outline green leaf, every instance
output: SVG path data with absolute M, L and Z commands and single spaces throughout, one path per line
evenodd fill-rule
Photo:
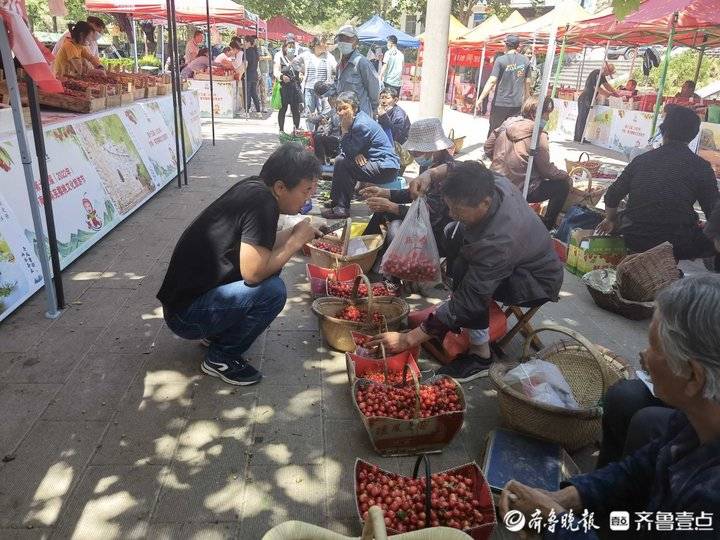
M 618 20 L 622 20 L 633 12 L 638 10 L 640 5 L 640 0 L 613 0 L 612 3 L 613 8 L 613 12 Z

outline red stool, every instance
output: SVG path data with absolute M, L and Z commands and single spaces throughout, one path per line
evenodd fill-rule
M 431 339 L 423 344 L 423 348 L 442 364 L 449 364 L 458 355 L 467 351 L 470 345 L 467 329 L 462 329 L 461 333 L 448 332 L 441 345 L 437 339 Z M 507 316 L 496 302 L 490 302 L 490 323 L 489 327 L 490 343 L 499 342 L 507 333 Z M 411 312 L 408 316 L 408 323 L 411 328 L 415 328 L 432 313 L 434 313 L 438 306 L 432 306 L 425 309 Z

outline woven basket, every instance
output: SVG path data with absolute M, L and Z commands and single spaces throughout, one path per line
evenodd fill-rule
M 403 299 L 395 297 L 385 297 L 373 298 L 372 289 L 366 275 L 356 277 L 352 295 L 350 299 L 344 299 L 333 297 L 319 298 L 312 303 L 312 310 L 319 318 L 322 332 L 328 344 L 334 349 L 344 352 L 351 352 L 355 350 L 355 343 L 351 332 L 374 334 L 381 330 L 398 330 L 409 312 L 408 304 Z M 350 303 L 361 308 L 366 308 L 370 314 L 378 310 L 384 317 L 384 324 L 382 329 L 371 323 L 354 322 L 337 318 L 336 314 Z M 357 289 L 362 279 L 368 286 L 368 298 L 357 298 Z
M 554 331 L 569 336 L 573 341 L 561 341 L 539 351 L 534 356 L 554 364 L 559 368 L 581 409 L 570 409 L 549 405 L 535 401 L 504 381 L 505 374 L 518 364 L 495 363 L 490 369 L 489 376 L 497 391 L 500 410 L 505 422 L 510 428 L 561 444 L 567 451 L 574 451 L 600 439 L 602 411 L 601 403 L 608 388 L 620 379 L 628 377 L 627 366 L 621 364 L 616 356 L 611 357 L 603 355 L 596 347 L 580 334 L 570 329 L 558 326 L 543 326 L 527 335 L 523 355 L 523 361 L 528 361 L 532 336 L 543 331 Z
M 387 530 L 384 521 L 384 515 L 381 508 L 373 505 L 368 512 L 369 516 L 364 525 L 361 537 L 349 537 L 318 526 L 299 521 L 290 521 L 282 523 L 274 527 L 263 536 L 261 540 L 388 540 Z M 459 530 L 446 527 L 436 527 L 395 535 L 391 538 L 399 540 L 472 540 L 470 536 Z
M 454 146 L 453 151 L 453 155 L 460 153 L 464 146 L 466 136 L 458 137 L 456 139 L 454 128 L 449 131 L 448 138 L 453 141 Z
M 566 159 L 566 169 L 568 173 L 571 173 L 574 168 L 578 167 L 582 167 L 588 170 L 593 176 L 597 174 L 599 170 L 602 165 L 602 162 L 595 160 L 591 160 L 589 154 L 586 152 L 582 152 L 579 157 L 577 161 L 574 161 Z M 583 162 L 583 155 L 586 158 Z
M 576 166 L 569 171 L 572 183 L 569 193 L 563 208 L 564 213 L 573 205 L 583 205 L 593 207 L 598 203 L 606 191 L 605 187 L 597 187 L 593 188 L 592 179 L 593 181 L 593 173 L 587 168 L 583 166 Z
M 375 263 L 379 251 L 382 247 L 384 242 L 384 235 L 380 234 L 373 235 L 365 235 L 358 237 L 364 242 L 368 249 L 368 251 L 359 255 L 350 256 L 332 253 L 318 248 L 311 243 L 306 244 L 306 247 L 310 253 L 310 258 L 312 263 L 318 266 L 328 268 L 345 266 L 352 263 L 358 264 L 362 269 L 366 273 L 370 271 Z M 324 242 L 341 244 L 343 240 L 332 236 L 327 236 L 323 238 Z
M 626 318 L 633 320 L 644 320 L 652 317 L 654 310 L 654 306 L 653 302 L 636 302 L 625 299 L 620 293 L 616 284 L 616 270 L 608 268 L 594 270 L 584 275 L 582 279 L 595 303 L 603 309 L 621 315 Z
M 665 242 L 645 252 L 626 256 L 617 268 L 617 289 L 623 297 L 631 301 L 644 302 L 654 301 L 656 293 L 679 279 L 679 273 L 673 253 L 673 247 L 669 242 Z

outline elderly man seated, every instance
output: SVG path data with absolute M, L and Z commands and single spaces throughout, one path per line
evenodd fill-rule
M 631 512 L 631 538 L 718 538 L 717 514 L 720 509 L 720 331 L 720 276 L 704 274 L 680 280 L 659 294 L 656 300 L 656 311 L 650 327 L 648 348 L 644 358 L 657 397 L 674 409 L 665 409 L 665 414 L 657 417 L 657 426 L 662 434 L 620 461 L 612 463 L 592 473 L 571 478 L 558 492 L 544 492 L 511 480 L 501 494 L 500 511 L 503 516 L 512 509 L 529 516 L 538 509 L 546 518 L 552 511 L 561 522 L 564 514 L 572 511 L 579 515 L 585 510 L 594 513 L 595 530 L 586 531 L 576 523 L 573 531 L 557 526 L 553 534 L 545 533 L 544 538 L 595 538 L 608 532 L 608 517 L 611 511 Z M 668 513 L 674 519 L 681 512 L 693 518 L 691 532 L 682 532 L 676 520 L 672 532 L 661 533 L 655 526 L 656 512 Z M 641 512 L 647 514 L 652 524 L 633 522 Z
M 436 373 L 452 376 L 461 383 L 486 375 L 492 359 L 489 343 L 489 304 L 495 299 L 508 305 L 537 306 L 549 301 L 557 301 L 563 278 L 563 266 L 553 249 L 550 237 L 540 220 L 523 199 L 521 194 L 507 179 L 495 175 L 481 163 L 470 161 L 440 166 L 434 169 L 432 181 L 442 181 L 442 193 L 453 220 L 445 229 L 445 250 L 448 260 L 448 273 L 452 279 L 453 290 L 449 299 L 445 302 L 418 327 L 407 333 L 391 332 L 378 335 L 370 342 L 370 346 L 379 346 L 382 342 L 388 352 L 407 350 L 433 338 L 441 342 L 448 331 L 459 332 L 461 328 L 469 328 L 471 345 L 468 354 L 461 355 Z M 411 183 L 411 192 L 424 191 L 429 187 L 422 176 Z
M 605 194 L 606 218 L 598 227 L 598 232 L 602 234 L 617 232 L 623 235 L 627 248 L 634 252 L 643 252 L 666 241 L 673 245 L 675 258 L 679 260 L 714 256 L 713 243 L 703 234 L 695 208 L 696 201 L 706 216 L 710 216 L 719 198 L 718 188 L 714 172 L 710 164 L 687 146 L 698 134 L 700 123 L 698 116 L 689 108 L 669 104 L 665 110 L 665 118 L 659 129 L 663 137 L 663 146 L 638 156 L 630 162 Z M 619 203 L 627 196 L 627 204 L 624 212 L 618 212 Z

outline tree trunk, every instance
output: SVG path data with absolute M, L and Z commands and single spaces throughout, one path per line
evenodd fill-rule
M 151 22 L 147 22 L 140 25 L 144 35 L 145 55 L 155 55 L 157 48 L 157 44 L 155 36 L 155 27 Z

